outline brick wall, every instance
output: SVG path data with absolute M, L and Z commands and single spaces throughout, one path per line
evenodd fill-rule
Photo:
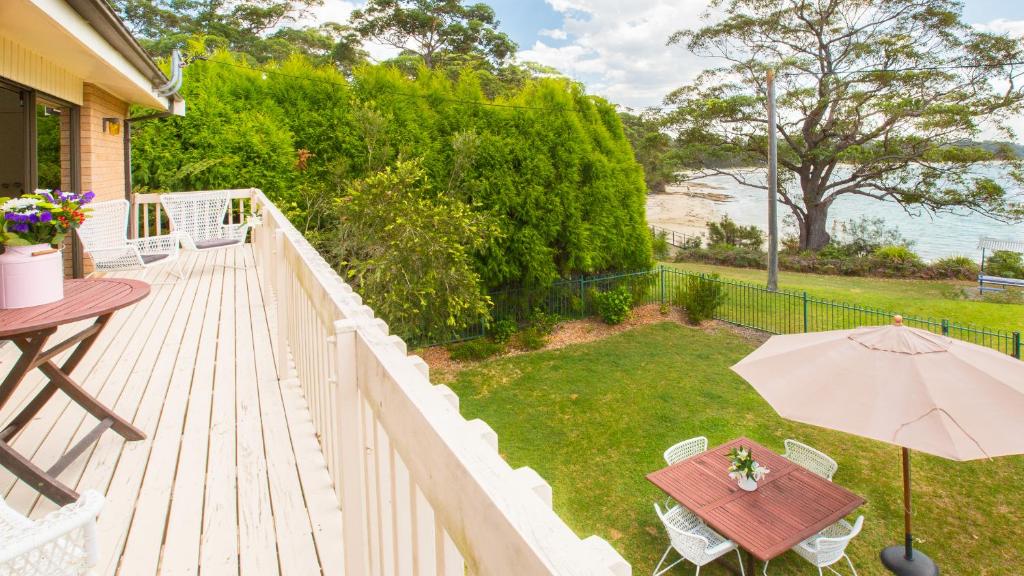
M 83 102 L 80 113 L 81 123 L 81 157 L 82 191 L 93 191 L 96 195 L 95 201 L 125 198 L 123 129 L 124 121 L 130 111 L 128 104 L 96 86 L 86 83 L 83 88 Z M 62 185 L 70 190 L 70 149 L 69 145 L 70 131 L 66 123 L 62 121 Z M 118 119 L 121 123 L 121 133 L 114 135 L 102 131 L 104 117 Z M 71 252 L 69 240 L 64 249 L 65 273 L 71 275 Z M 91 262 L 85 257 L 85 274 L 92 272 Z

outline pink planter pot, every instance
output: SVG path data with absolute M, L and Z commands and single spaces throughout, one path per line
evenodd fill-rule
M 7 246 L 5 252 L 0 255 L 0 309 L 22 308 L 51 303 L 63 298 L 63 261 L 61 251 L 48 252 L 52 248 L 45 244 L 29 246 Z M 33 253 L 40 254 L 33 257 Z

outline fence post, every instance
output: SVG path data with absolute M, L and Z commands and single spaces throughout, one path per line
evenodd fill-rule
M 948 336 L 949 334 L 949 322 L 947 319 L 943 319 L 941 323 L 942 329 L 942 335 L 944 336 Z
M 1022 351 L 1021 334 L 1018 330 L 1013 333 L 1013 355 L 1016 359 L 1020 360 Z
M 585 279 L 583 275 L 580 275 L 579 280 L 580 309 L 580 317 L 586 317 L 587 314 L 585 296 Z
M 665 280 L 666 282 L 665 265 L 659 266 L 660 270 L 660 294 L 661 304 L 664 306 L 666 303 L 666 299 Z
M 807 293 L 805 290 L 802 295 L 803 311 L 803 329 L 804 333 L 808 332 L 809 325 L 808 314 L 808 298 Z
M 278 374 L 280 379 L 288 378 L 289 372 L 289 357 L 288 353 L 289 321 L 288 309 L 289 303 L 288 284 L 290 279 L 284 254 L 285 232 L 279 228 L 275 233 L 274 243 L 275 247 L 276 271 L 275 277 L 271 280 L 274 284 L 274 289 L 277 306 L 276 315 L 278 339 Z

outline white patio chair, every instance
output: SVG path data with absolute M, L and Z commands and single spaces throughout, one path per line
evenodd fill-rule
M 654 507 L 669 536 L 670 543 L 654 571 L 653 576 L 660 576 L 683 561 L 689 561 L 697 566 L 696 576 L 699 576 L 702 567 L 735 550 L 740 566 L 741 576 L 745 576 L 742 559 L 736 543 L 723 537 L 709 528 L 693 513 L 679 504 L 664 511 L 656 502 Z M 662 566 L 674 548 L 681 558 L 663 568 Z
M 832 482 L 834 474 L 838 471 L 838 463 L 833 459 L 819 450 L 792 439 L 787 439 L 784 441 L 785 449 L 784 457 L 818 475 Z
M 34 521 L 14 511 L 0 497 L 0 576 L 75 576 L 89 574 L 90 569 L 98 562 L 96 538 L 96 518 L 104 503 L 103 495 L 94 491 L 84 491 L 77 501 L 49 514 L 40 520 Z
M 90 204 L 92 212 L 77 232 L 85 251 L 89 253 L 97 271 L 106 271 L 143 269 L 161 265 L 171 265 L 170 271 L 178 278 L 182 277 L 178 261 L 180 240 L 177 235 L 163 235 L 137 239 L 127 239 L 128 219 L 130 206 L 127 200 L 121 199 Z
M 664 459 L 668 465 L 672 465 L 680 461 L 706 451 L 708 446 L 708 440 L 704 435 L 679 442 L 668 449 L 664 453 Z
M 230 248 L 240 248 L 244 246 L 247 234 L 253 223 L 251 219 L 239 224 L 225 224 L 224 222 L 231 199 L 226 192 L 215 191 L 211 192 L 177 193 L 161 194 L 160 203 L 167 212 L 173 231 L 181 237 L 183 245 L 188 249 L 200 251 L 209 251 Z
M 820 576 L 824 576 L 823 569 L 827 568 L 832 574 L 842 575 L 830 566 L 846 558 L 846 560 L 854 576 L 858 576 L 851 559 L 845 552 L 850 541 L 859 534 L 863 526 L 864 516 L 859 516 L 852 525 L 847 520 L 841 520 L 791 549 L 817 568 Z M 768 563 L 766 562 L 762 573 L 767 576 Z

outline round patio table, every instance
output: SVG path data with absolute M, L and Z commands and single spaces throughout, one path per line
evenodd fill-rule
M 64 280 L 64 299 L 48 304 L 26 308 L 0 310 L 0 339 L 10 339 L 22 353 L 0 385 L 0 410 L 4 407 L 29 372 L 38 368 L 49 380 L 24 408 L 0 429 L 0 464 L 45 496 L 61 505 L 76 501 L 79 494 L 55 478 L 110 427 L 128 441 L 145 439 L 144 433 L 106 407 L 71 378 L 71 373 L 84 357 L 116 311 L 142 300 L 150 293 L 150 286 L 144 282 L 124 278 Z M 53 466 L 44 470 L 13 449 L 10 441 L 43 407 L 59 389 L 99 421 L 97 426 L 64 454 Z M 95 318 L 94 323 L 57 344 L 45 349 L 47 342 L 62 325 Z M 52 362 L 56 356 L 70 350 L 70 354 L 60 366 Z

